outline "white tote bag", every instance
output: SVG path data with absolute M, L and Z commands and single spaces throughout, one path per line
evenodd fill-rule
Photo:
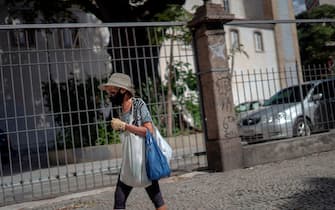
M 132 133 L 126 131 L 120 134 L 120 136 L 122 143 L 122 148 L 123 152 L 122 157 L 122 162 L 120 176 L 120 180 L 127 185 L 134 187 L 145 187 L 151 185 L 152 182 L 148 179 L 146 171 L 145 158 L 145 137 L 141 137 Z M 133 112 L 132 110 L 130 122 L 132 122 L 133 116 Z
M 171 147 L 168 143 L 162 136 L 156 126 L 154 126 L 154 136 L 157 141 L 158 145 L 160 148 L 162 152 L 167 159 L 170 164 L 171 158 L 172 160 L 173 151 Z

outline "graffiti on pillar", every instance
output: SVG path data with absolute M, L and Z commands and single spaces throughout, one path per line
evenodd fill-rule
M 212 56 L 218 57 L 224 59 L 225 59 L 224 48 L 225 50 L 225 44 L 223 43 L 215 43 L 217 44 L 209 45 L 209 48 L 212 54 Z
M 232 99 L 230 96 L 231 91 L 232 91 L 230 79 L 224 76 L 217 79 L 216 84 L 215 84 L 219 94 L 220 94 L 222 100 L 220 104 L 221 105 L 221 109 L 226 112 L 230 112 L 232 109 Z
M 228 117 L 224 118 L 223 123 L 223 129 L 224 127 L 223 133 L 224 131 L 224 137 L 227 138 L 233 138 L 237 136 L 238 136 L 238 135 L 237 131 L 236 126 L 230 126 L 235 124 L 235 117 L 233 116 L 226 116 Z
M 236 118 L 232 112 L 233 108 L 233 103 L 231 95 L 232 88 L 231 87 L 231 80 L 229 76 L 222 76 L 217 79 L 215 85 L 218 92 L 220 95 L 218 102 L 219 101 L 221 109 L 224 113 L 226 113 L 222 123 L 223 133 L 225 138 L 233 138 L 237 136 L 238 136 L 238 134 L 235 123 L 236 122 Z

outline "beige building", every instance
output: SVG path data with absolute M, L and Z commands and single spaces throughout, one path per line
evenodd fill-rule
M 233 79 L 233 87 L 234 103 L 236 104 L 252 100 L 262 100 L 266 99 L 280 89 L 298 83 L 298 75 L 301 76 L 300 65 L 300 58 L 296 26 L 293 22 L 292 24 L 260 24 L 238 25 L 225 25 L 227 49 L 230 59 L 230 68 L 234 68 L 235 76 Z M 236 20 L 295 20 L 293 4 L 291 0 L 227 0 L 212 0 L 211 3 L 222 4 L 227 12 L 233 14 Z M 198 0 L 187 0 L 184 8 L 191 10 L 194 5 L 202 5 L 204 1 Z M 232 50 L 240 45 L 245 53 L 233 53 Z M 232 66 L 232 58 L 234 58 L 234 65 Z M 247 87 L 244 85 L 248 83 Z

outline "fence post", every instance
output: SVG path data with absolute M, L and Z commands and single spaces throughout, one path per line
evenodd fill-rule
M 234 111 L 234 107 L 231 82 L 232 76 L 229 68 L 227 50 L 225 39 L 225 33 L 223 27 L 223 23 L 233 20 L 233 15 L 226 13 L 221 5 L 208 2 L 204 2 L 204 5 L 198 8 L 193 19 L 187 24 L 193 32 L 193 37 L 196 55 L 198 79 L 201 95 L 201 99 L 203 110 L 204 124 L 208 165 L 209 170 L 218 171 L 225 171 L 242 167 L 242 154 L 241 143 L 237 130 L 236 117 Z

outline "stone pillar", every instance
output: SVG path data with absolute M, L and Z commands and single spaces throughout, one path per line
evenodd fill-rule
M 241 142 L 238 134 L 232 92 L 231 76 L 229 68 L 227 50 L 225 39 L 225 33 L 223 27 L 223 23 L 233 20 L 233 15 L 226 13 L 221 5 L 205 2 L 204 5 L 198 8 L 192 21 L 188 24 L 193 32 L 198 67 L 198 71 L 203 109 L 204 124 L 206 144 L 208 164 L 209 170 L 218 171 L 225 171 L 242 167 L 242 157 Z

